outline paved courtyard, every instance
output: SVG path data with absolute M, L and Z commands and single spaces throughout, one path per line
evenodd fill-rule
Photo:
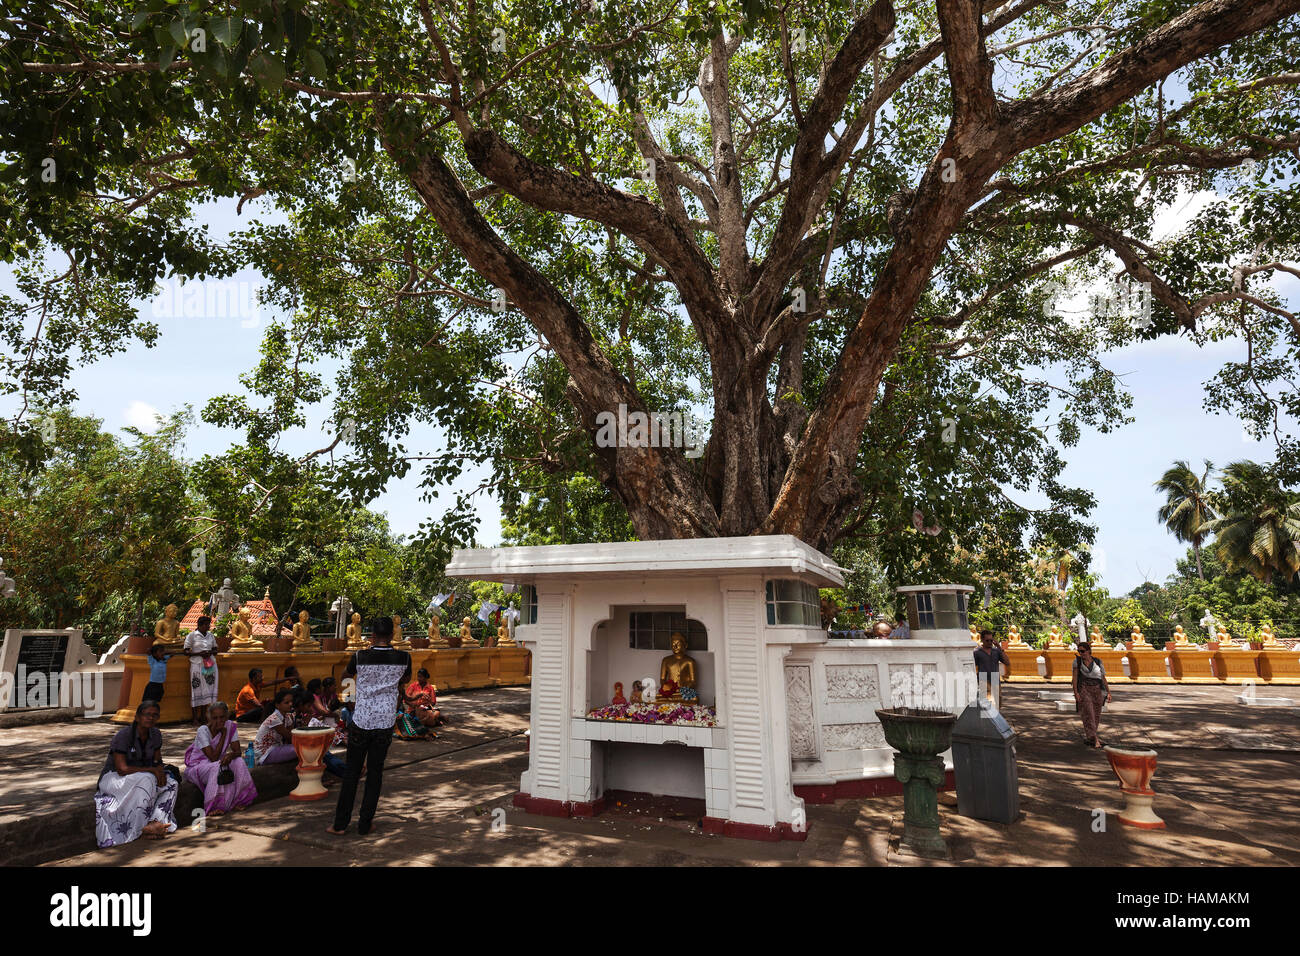
M 505 688 L 446 697 L 457 722 L 434 743 L 394 741 L 376 828 L 369 837 L 327 835 L 334 799 L 306 804 L 274 799 L 210 823 L 204 834 L 182 829 L 165 840 L 67 856 L 56 865 L 177 865 L 279 863 L 299 865 L 709 865 L 935 865 L 897 855 L 902 811 L 901 797 L 877 797 L 809 807 L 806 842 L 765 843 L 703 835 L 695 819 L 639 818 L 617 809 L 590 820 L 528 816 L 509 805 L 526 762 L 527 689 Z M 1167 831 L 1145 832 L 1121 826 L 1113 814 L 1123 802 L 1103 753 L 1081 746 L 1077 717 L 1035 697 L 1042 684 L 1008 687 L 1003 709 L 1017 731 L 1022 815 L 1015 824 L 999 825 L 960 817 L 951 798 L 941 808 L 957 865 L 1280 866 L 1300 864 L 1300 720 L 1293 714 L 1241 706 L 1230 687 L 1119 687 L 1102 720 L 1102 737 L 1108 742 L 1155 747 L 1160 752 L 1155 809 L 1170 825 Z M 111 726 L 79 723 L 0 730 L 0 771 L 6 784 L 0 803 L 0 820 L 87 804 Z M 178 755 L 191 736 L 188 728 L 167 729 L 169 754 Z M 1300 688 L 1270 688 L 1267 693 L 1300 701 Z M 1104 832 L 1095 832 L 1096 810 L 1106 811 Z

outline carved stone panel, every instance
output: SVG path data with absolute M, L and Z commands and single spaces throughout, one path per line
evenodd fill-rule
M 822 731 L 824 746 L 827 751 L 865 749 L 882 749 L 888 746 L 885 740 L 883 730 L 879 723 L 867 723 L 863 724 L 830 724 L 822 726 Z
M 853 664 L 828 665 L 825 668 L 828 696 L 831 700 L 878 700 L 880 697 L 878 675 L 878 669 L 875 665 Z
M 785 668 L 785 685 L 791 757 L 795 759 L 816 759 L 818 755 L 816 745 L 815 722 L 813 709 L 810 666 L 804 665 L 792 665 Z

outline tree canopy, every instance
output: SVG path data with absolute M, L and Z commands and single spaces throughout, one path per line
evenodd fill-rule
M 0 304 L 0 332 L 14 349 L 0 368 L 0 387 L 16 396 L 68 397 L 69 353 L 93 354 L 157 332 L 131 309 L 163 277 L 224 277 L 247 265 L 260 269 L 288 318 L 267 330 L 249 398 L 230 396 L 203 410 L 206 421 L 243 427 L 273 491 L 308 462 L 280 453 L 277 438 L 316 403 L 332 401 L 336 482 L 363 499 L 415 466 L 433 490 L 474 461 L 491 463 L 489 486 L 522 536 L 553 534 L 557 499 L 577 525 L 653 538 L 787 532 L 820 547 L 877 542 L 886 562 L 951 562 L 955 540 L 1051 541 L 1058 549 L 1088 542 L 1089 492 L 1061 484 L 1062 455 L 1083 429 L 1121 423 L 1128 399 L 1101 356 L 1110 347 L 1144 337 L 1245 335 L 1255 346 L 1247 374 L 1282 382 L 1300 344 L 1300 325 L 1267 284 L 1296 255 L 1297 197 L 1299 0 L 936 0 L 932 2 L 476 2 L 253 0 L 186 3 L 28 0 L 0 18 L 1 254 L 21 275 L 20 298 Z M 618 411 L 694 414 L 709 424 L 702 456 L 636 442 L 598 444 L 599 416 Z M 229 243 L 215 243 L 193 214 L 212 197 L 262 211 Z M 1060 313 L 1060 284 L 1116 275 L 1128 282 L 1081 318 Z M 1169 236 L 1156 236 L 1157 212 L 1187 189 L 1215 189 L 1221 198 Z M 411 427 L 439 424 L 451 450 L 406 448 Z M 470 502 L 462 498 L 443 530 L 471 536 Z M 1004 489 L 1042 492 L 1048 504 L 1036 510 L 1008 498 Z M 345 367 L 331 389 L 318 369 L 333 360 Z M 1215 399 L 1234 409 L 1241 399 L 1226 385 Z

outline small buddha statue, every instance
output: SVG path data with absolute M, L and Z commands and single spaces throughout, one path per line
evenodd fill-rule
M 1149 646 L 1139 625 L 1133 625 L 1131 637 L 1133 647 L 1145 647 Z
M 231 649 L 240 651 L 261 650 L 261 642 L 256 642 L 255 648 L 253 643 L 249 608 L 243 607 L 238 612 L 235 620 L 231 623 L 230 634 L 232 638 Z
M 292 625 L 293 651 L 320 650 L 319 642 L 314 641 L 311 637 L 308 611 L 302 610 L 299 614 L 299 620 Z
M 156 641 L 168 645 L 180 643 L 179 632 L 179 624 L 177 620 L 178 608 L 175 604 L 168 604 L 164 610 L 164 616 L 156 622 L 154 634 Z
M 1216 640 L 1219 642 L 1219 651 L 1234 651 L 1240 649 L 1230 636 L 1225 625 L 1220 622 L 1217 626 Z
M 400 649 L 411 650 L 410 642 L 404 639 L 401 624 L 401 619 L 400 615 L 392 615 L 393 627 L 393 631 L 392 646 Z
M 346 636 L 348 641 L 347 650 L 351 651 L 362 650 L 365 646 L 362 636 L 361 627 L 361 615 L 357 612 L 353 612 L 350 618 L 350 622 L 346 628 Z
M 1090 634 L 1090 642 L 1093 648 L 1094 652 L 1098 649 L 1104 649 L 1110 646 L 1104 641 L 1104 635 L 1100 628 L 1094 625 Z
M 1260 628 L 1260 638 L 1265 649 L 1280 649 L 1284 647 L 1276 638 L 1271 623 L 1265 621 Z
M 1065 646 L 1060 631 L 1060 626 L 1054 624 L 1051 628 L 1049 634 L 1049 642 L 1048 646 L 1052 648 L 1061 648 Z
M 503 622 L 498 628 L 496 646 L 501 647 L 508 647 L 515 646 L 515 643 L 511 637 L 507 625 Z
M 467 616 L 463 620 L 459 632 L 462 647 L 477 647 L 481 646 L 479 641 L 474 638 L 471 631 L 471 618 Z
M 696 661 L 685 653 L 686 640 L 681 633 L 676 632 L 671 635 L 670 644 L 673 653 L 662 660 L 660 671 L 658 700 L 664 701 L 698 702 Z
M 614 694 L 610 705 L 617 706 L 626 705 L 627 701 L 623 694 L 623 682 L 615 682 L 614 687 Z
M 980 643 L 979 633 L 979 629 L 973 624 L 969 626 L 970 636 L 972 641 L 976 643 Z
M 427 632 L 432 647 L 449 647 L 448 643 L 442 635 L 440 627 L 440 619 L 436 614 L 431 618 Z
M 1182 625 L 1176 625 L 1173 637 L 1173 642 L 1175 646 L 1183 647 L 1191 645 L 1185 633 Z
M 1023 640 L 1018 626 L 1013 624 L 1008 627 L 1008 642 L 1009 646 L 1027 646 Z

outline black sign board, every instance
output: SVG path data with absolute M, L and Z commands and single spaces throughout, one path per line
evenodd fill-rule
M 26 665 L 26 673 L 30 675 L 37 672 L 48 674 L 58 673 L 64 669 L 65 660 L 68 644 L 68 635 L 38 635 L 24 634 L 21 639 L 16 668 Z

